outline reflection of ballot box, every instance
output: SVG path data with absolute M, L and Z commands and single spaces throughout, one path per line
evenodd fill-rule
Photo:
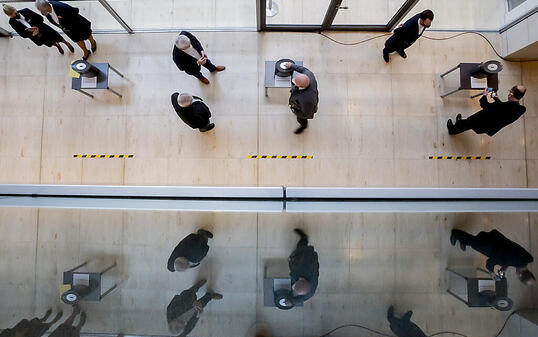
M 276 307 L 285 310 L 293 308 L 294 306 L 285 307 L 284 300 L 292 296 L 291 280 L 289 276 L 289 269 L 288 262 L 285 258 L 280 260 L 277 259 L 265 261 L 264 276 L 264 306 L 269 307 Z M 303 306 L 303 303 L 295 305 L 298 306 Z
M 117 284 L 112 285 L 108 290 L 102 293 L 103 282 L 102 277 L 105 273 L 117 266 L 118 264 L 114 263 L 102 271 L 98 272 L 84 272 L 78 271 L 89 263 L 84 261 L 84 263 L 74 268 L 63 273 L 63 283 L 60 289 L 61 299 L 65 304 L 76 304 L 81 301 L 99 301 L 116 288 Z
M 447 292 L 454 297 L 464 303 L 469 307 L 492 307 L 498 310 L 505 311 L 510 310 L 513 304 L 512 300 L 507 297 L 508 288 L 506 278 L 496 281 L 492 279 L 487 271 L 478 268 L 470 267 L 464 267 L 462 268 L 447 268 L 448 273 L 448 282 L 449 286 Z

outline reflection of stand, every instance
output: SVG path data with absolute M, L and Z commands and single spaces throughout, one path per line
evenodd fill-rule
M 448 268 L 446 268 L 447 271 L 466 280 L 466 293 L 467 300 L 454 292 L 449 285 L 448 293 L 460 301 L 464 303 L 469 307 L 493 307 L 501 311 L 506 311 L 512 309 L 513 301 L 507 297 L 508 288 L 506 278 L 503 278 L 499 281 L 495 281 L 488 277 L 477 277 L 477 271 L 490 275 L 489 273 L 483 269 L 477 268 L 470 272 L 462 270 L 458 271 Z
M 63 284 L 68 290 L 62 293 L 61 298 L 64 303 L 69 304 L 75 304 L 83 300 L 86 301 L 99 301 L 115 289 L 117 288 L 117 284 L 115 284 L 105 292 L 101 294 L 102 275 L 117 266 L 117 263 L 115 262 L 104 270 L 100 272 L 77 272 L 75 271 L 87 265 L 88 261 L 74 268 L 63 273 Z
M 125 76 L 107 63 L 93 63 L 92 65 L 99 70 L 96 81 L 92 87 L 84 87 L 82 82 L 83 82 L 81 77 L 76 78 L 72 78 L 72 89 L 73 89 L 91 98 L 95 97 L 83 89 L 105 89 L 110 91 L 114 94 L 121 98 L 122 98 L 122 95 L 109 87 L 109 68 L 122 78 Z
M 487 82 L 486 86 L 477 86 L 474 82 L 472 74 L 482 63 L 461 63 L 448 71 L 440 75 L 441 79 L 442 78 L 458 69 L 460 73 L 459 80 L 459 87 L 444 93 L 440 96 L 443 98 L 450 95 L 462 90 L 483 90 L 487 87 L 488 88 L 493 88 L 494 92 L 498 90 L 498 73 L 487 75 Z M 473 98 L 477 96 L 475 95 L 470 97 Z

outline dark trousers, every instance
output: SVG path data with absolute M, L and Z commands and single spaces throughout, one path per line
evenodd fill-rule
M 454 229 L 451 234 L 453 235 L 455 239 L 466 246 L 470 246 L 474 248 L 473 246 L 477 246 L 477 244 L 479 241 L 476 236 L 470 234 L 464 231 L 456 229 Z
M 303 118 L 297 117 L 297 120 L 301 127 L 306 128 L 307 128 L 308 124 L 308 120 Z
M 299 248 L 303 246 L 307 246 L 308 244 L 308 236 L 303 233 L 302 234 L 298 234 L 300 235 L 300 239 L 297 244 L 297 248 Z
M 200 299 L 196 299 L 196 294 L 200 288 L 199 286 L 195 285 L 193 286 L 187 290 L 189 293 L 189 297 L 191 297 L 200 302 L 204 308 L 207 305 L 212 298 L 212 294 L 208 292 L 202 297 Z
M 209 58 L 203 66 L 211 72 L 215 72 L 216 70 L 216 66 L 210 62 Z M 202 78 L 204 77 L 202 73 L 200 72 L 194 75 L 194 76 L 198 78 Z
M 387 54 L 390 53 L 397 51 L 402 51 L 411 46 L 412 44 L 406 42 L 395 37 L 397 36 L 393 35 L 385 42 L 385 47 L 382 52 Z
M 463 120 L 456 121 L 456 122 L 453 127 L 452 127 L 448 129 L 449 133 L 449 134 L 453 135 L 457 134 L 473 129 L 473 126 L 471 122 L 467 119 L 461 119 Z

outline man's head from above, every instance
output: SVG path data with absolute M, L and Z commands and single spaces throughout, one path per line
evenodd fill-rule
M 41 12 L 41 14 L 45 16 L 52 12 L 52 8 L 48 0 L 36 0 L 36 4 L 35 5 L 37 9 Z
M 299 89 L 306 89 L 310 84 L 310 80 L 308 76 L 303 74 L 299 74 L 294 78 L 295 83 Z
M 14 18 L 17 14 L 17 9 L 14 7 L 4 4 L 3 5 L 3 10 L 5 14 L 11 18 Z
M 168 322 L 168 326 L 169 332 L 173 334 L 174 335 L 178 335 L 182 333 L 184 331 L 185 327 L 183 320 L 177 318 L 173 320 Z
M 519 101 L 525 95 L 526 91 L 526 87 L 522 85 L 516 85 L 510 89 L 508 95 L 508 99 L 514 101 Z
M 175 259 L 174 263 L 174 267 L 175 271 L 180 272 L 187 271 L 185 270 L 189 269 L 189 261 L 184 257 L 179 257 Z
M 536 282 L 536 280 L 534 276 L 530 270 L 529 271 L 527 267 L 519 267 L 515 269 L 518 277 L 523 284 L 530 286 L 534 285 Z
M 188 107 L 192 105 L 193 98 L 192 95 L 191 95 L 187 93 L 183 93 L 178 96 L 178 104 L 179 106 L 184 108 Z
M 188 37 L 180 34 L 176 40 L 175 45 L 179 50 L 184 50 L 190 47 L 191 46 L 191 42 L 189 38 Z
M 308 294 L 311 290 L 311 286 L 310 282 L 303 278 L 300 278 L 294 283 L 293 288 L 294 292 L 298 295 L 304 295 Z
M 429 28 L 431 25 L 434 18 L 434 14 L 431 10 L 427 9 L 429 10 L 424 10 L 420 15 L 420 24 L 427 28 Z

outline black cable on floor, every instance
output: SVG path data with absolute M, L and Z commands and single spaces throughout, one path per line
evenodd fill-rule
M 436 41 L 440 41 L 452 39 L 466 34 L 474 34 L 479 36 L 485 40 L 490 46 L 496 55 L 501 59 L 507 62 L 513 62 L 517 63 L 526 62 L 538 62 L 538 60 L 521 60 L 519 61 L 509 60 L 504 57 L 500 55 L 488 38 L 482 34 L 478 32 L 463 32 L 458 34 L 444 38 L 435 38 L 424 35 L 421 35 L 427 39 Z M 390 35 L 393 33 L 388 33 L 352 43 L 345 43 L 337 40 L 327 35 L 320 32 L 319 34 L 332 41 L 338 44 L 348 46 L 358 45 L 375 39 Z
M 355 327 L 363 329 L 381 336 L 389 337 L 393 337 L 392 335 L 388 335 L 384 333 L 374 330 L 358 324 L 347 324 L 338 327 L 324 334 L 319 337 L 326 337 L 340 329 L 348 327 Z M 509 320 L 512 316 L 521 310 L 515 310 L 506 318 L 503 325 L 499 331 L 494 337 L 499 337 L 504 330 Z M 464 337 L 469 337 L 469 336 L 456 332 L 447 331 L 443 331 L 427 336 L 432 337 L 445 334 L 450 334 L 459 336 Z

